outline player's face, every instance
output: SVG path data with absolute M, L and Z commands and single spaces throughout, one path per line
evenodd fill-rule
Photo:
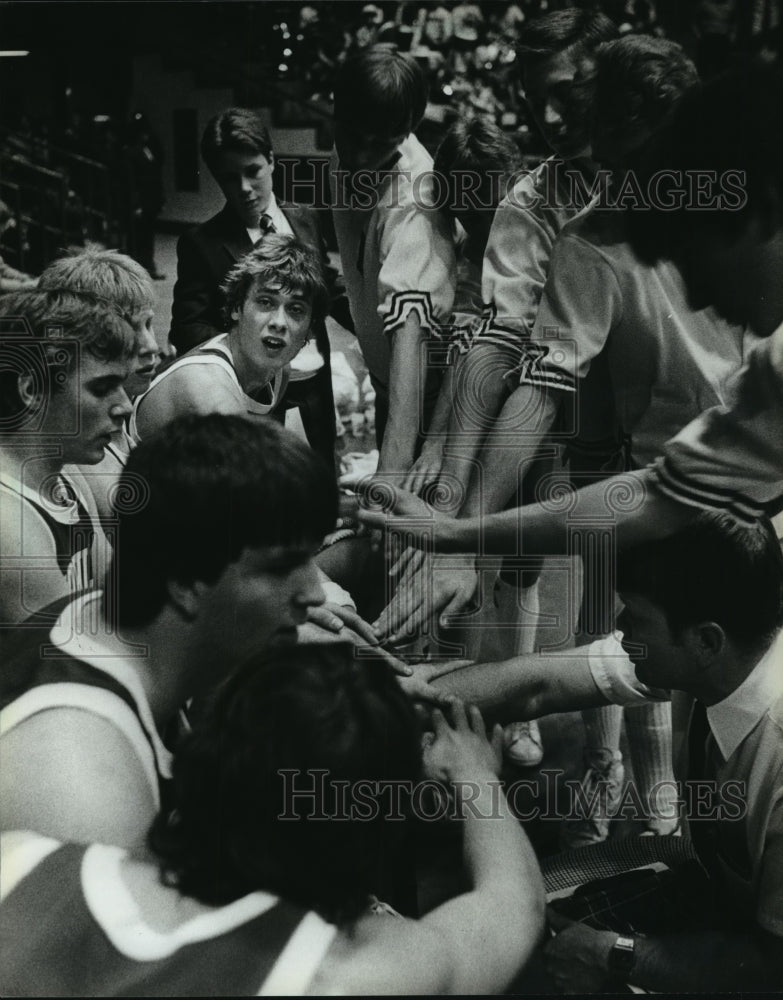
M 296 643 L 298 627 L 306 621 L 309 609 L 323 603 L 325 598 L 314 562 L 312 546 L 304 545 L 297 547 L 246 548 L 236 561 L 228 566 L 207 593 L 203 605 L 202 629 L 206 645 L 210 648 L 220 648 L 224 663 L 233 665 L 254 651 L 276 645 Z
M 289 363 L 305 344 L 310 332 L 312 317 L 312 306 L 307 297 L 301 292 L 262 282 L 258 278 L 251 287 L 241 308 L 234 312 L 235 325 L 231 332 L 232 350 L 235 346 L 243 358 L 255 368 L 276 372 Z
M 523 85 L 526 99 L 532 115 L 545 140 L 555 153 L 566 159 L 589 155 L 589 139 L 587 125 L 587 117 L 576 98 L 582 91 L 578 78 L 588 67 L 582 66 L 568 54 L 564 52 L 530 64 L 523 73 Z
M 268 158 L 260 153 L 256 154 L 239 150 L 227 150 L 220 154 L 214 166 L 213 174 L 229 206 L 240 219 L 247 228 L 256 228 L 262 215 L 268 207 L 272 193 L 272 185 L 274 158 L 272 154 Z
M 372 133 L 354 127 L 348 123 L 335 122 L 335 146 L 337 150 L 340 165 L 343 169 L 353 172 L 361 170 L 379 170 L 390 161 L 409 133 L 404 132 L 391 135 L 382 132 Z
M 125 387 L 132 365 L 131 360 L 102 361 L 83 351 L 76 368 L 68 374 L 63 385 L 51 394 L 41 429 L 42 434 L 59 436 L 64 463 L 95 464 L 103 459 L 106 447 L 115 433 L 121 429 L 124 418 L 130 414 L 131 406 Z
M 652 687 L 667 689 L 676 688 L 687 689 L 687 653 L 683 645 L 672 632 L 663 611 L 642 595 L 623 592 L 620 596 L 624 606 L 617 620 L 617 627 L 622 633 L 622 646 L 633 663 L 638 680 Z
M 135 354 L 132 363 L 132 369 L 126 385 L 126 391 L 131 399 L 147 390 L 154 376 L 160 354 L 153 327 L 153 310 L 147 310 L 135 317 L 133 323 L 136 336 Z

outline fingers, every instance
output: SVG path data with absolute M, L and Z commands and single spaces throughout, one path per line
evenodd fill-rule
M 451 717 L 454 728 L 459 732 L 465 732 L 470 729 L 465 706 L 461 701 L 456 701 L 451 707 Z
M 440 708 L 434 708 L 431 717 L 431 721 L 436 740 L 447 734 L 452 729 Z
M 478 707 L 472 704 L 468 707 L 467 714 L 467 722 L 474 733 L 486 738 L 486 729 L 482 715 Z
M 308 619 L 313 623 L 329 631 L 336 633 L 340 632 L 343 627 L 343 621 L 326 605 L 322 605 L 317 607 L 311 607 L 308 612 Z
M 358 615 L 353 609 L 343 606 L 335 610 L 335 616 L 341 618 L 343 623 L 349 627 L 366 641 L 369 645 L 376 646 L 378 643 L 378 639 L 373 630 L 372 626 Z
M 496 723 L 493 728 L 490 740 L 491 746 L 496 759 L 500 763 L 502 763 L 504 734 L 503 727 L 498 723 Z
M 402 677 L 410 677 L 413 673 L 413 669 L 397 657 L 379 645 L 376 642 L 373 646 L 373 653 L 385 662 L 394 672 Z

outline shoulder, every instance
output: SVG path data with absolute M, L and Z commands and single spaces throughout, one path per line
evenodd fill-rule
M 136 425 L 141 436 L 148 434 L 179 416 L 218 413 L 229 413 L 244 412 L 243 393 L 228 367 L 215 357 L 206 356 L 171 369 L 136 402 Z
M 80 842 L 104 840 L 124 847 L 142 843 L 157 808 L 156 797 L 137 747 L 115 722 L 87 708 L 52 707 L 34 714 L 2 735 L 3 766 L 0 775 L 3 803 L 3 827 L 7 829 L 31 829 L 48 836 Z M 131 711 L 120 702 L 118 712 Z M 106 691 L 106 697 L 121 701 Z
M 35 504 L 25 498 L 5 484 L 0 483 L 0 535 L 3 551 L 6 556 L 23 554 L 28 557 L 53 556 L 56 552 L 56 542 L 44 517 Z

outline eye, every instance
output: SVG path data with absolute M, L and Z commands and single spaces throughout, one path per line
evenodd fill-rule
M 258 305 L 263 309 L 269 309 L 273 308 L 273 302 L 271 298 L 267 296 L 262 296 L 256 300 Z

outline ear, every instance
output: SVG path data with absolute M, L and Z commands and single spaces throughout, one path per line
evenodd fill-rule
M 271 170 L 274 170 L 275 160 L 273 151 L 270 152 L 267 158 Z
M 725 649 L 727 644 L 727 637 L 722 627 L 714 622 L 707 621 L 690 626 L 686 629 L 687 638 L 686 643 L 689 653 L 697 664 L 705 668 L 711 666 Z
M 198 615 L 204 596 L 206 585 L 201 581 L 186 582 L 170 580 L 167 584 L 168 599 L 172 606 L 176 608 L 186 621 L 194 621 Z
M 238 321 L 240 312 L 241 311 L 237 308 L 232 309 L 230 314 L 231 318 L 234 322 Z

